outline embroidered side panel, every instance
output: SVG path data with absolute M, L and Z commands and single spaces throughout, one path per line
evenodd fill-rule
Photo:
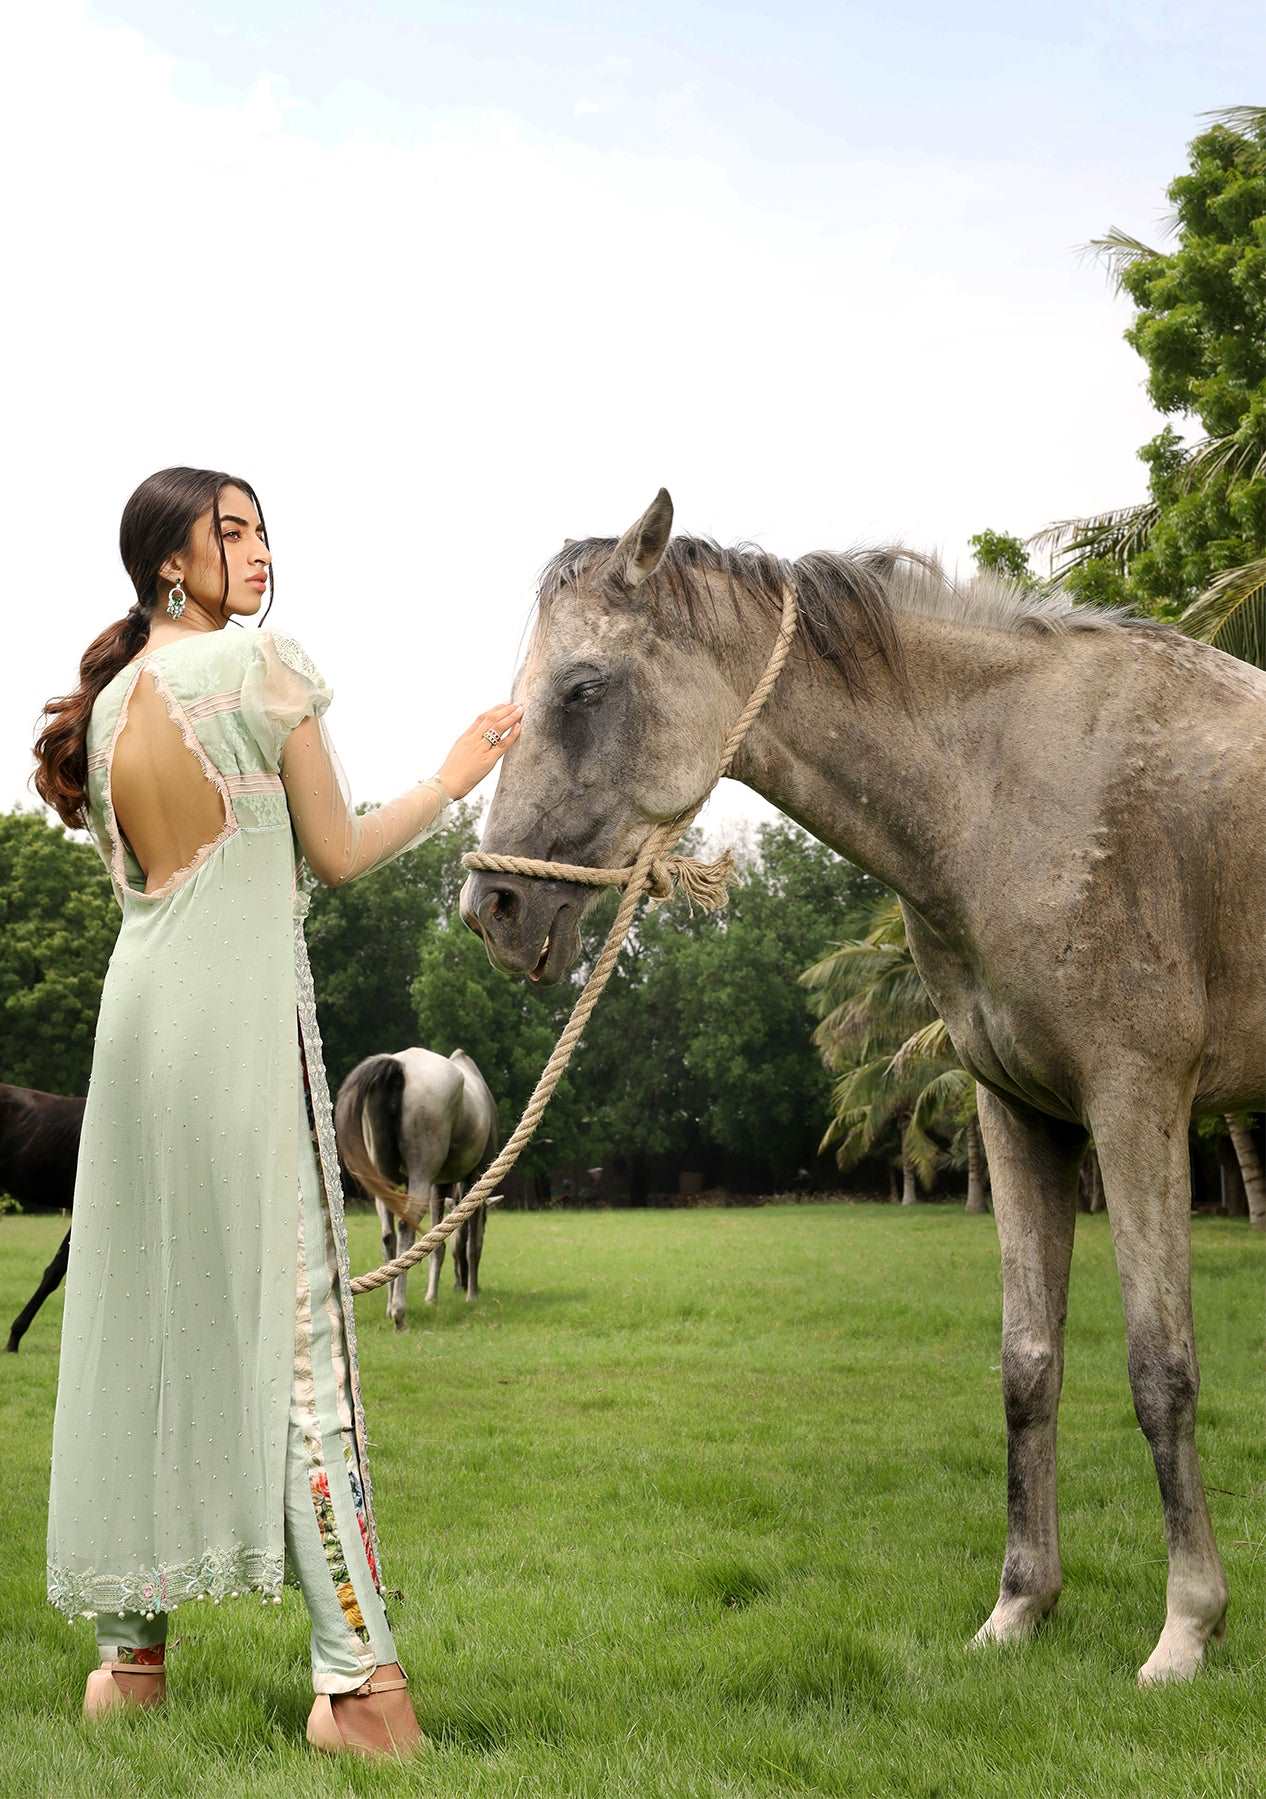
M 319 1532 L 330 1573 L 347 1626 L 365 1643 L 369 1644 L 369 1632 L 360 1609 L 337 1530 L 326 1470 L 322 1467 L 311 1474 L 310 1484 Z
M 346 1624 L 367 1645 L 369 1633 L 361 1612 L 340 1539 L 330 1489 L 316 1404 L 311 1293 L 305 1250 L 305 1227 L 302 1198 L 300 1193 L 298 1228 L 295 1347 L 293 1404 L 302 1429 L 307 1479 L 321 1543 Z M 305 1072 L 305 1094 L 309 1091 Z
M 350 1433 L 354 1432 L 354 1422 L 349 1405 L 350 1375 L 345 1349 L 342 1312 L 337 1296 L 339 1288 L 338 1260 L 328 1213 L 323 1211 L 323 1250 L 328 1286 L 324 1302 L 324 1310 L 328 1328 L 328 1341 L 335 1385 L 337 1414 L 340 1429 Z M 319 1167 L 320 1150 L 305 1052 L 300 1054 L 300 1062 L 304 1091 L 305 1107 L 312 1144 Z
M 373 1545 L 370 1537 L 369 1520 L 352 1438 L 350 1431 L 344 1438 L 344 1456 L 360 1531 L 361 1539 L 371 1576 L 376 1587 L 381 1591 L 381 1584 Z
M 366 1430 L 360 1386 L 355 1322 L 345 1216 L 331 1104 L 325 1072 L 312 975 L 303 928 L 310 895 L 298 886 L 294 896 L 294 930 L 297 1002 L 321 1173 L 334 1242 L 339 1279 L 338 1283 L 348 1363 L 348 1388 L 351 1394 L 353 1422 L 368 1551 L 380 1586 L 382 1561 L 374 1513 Z

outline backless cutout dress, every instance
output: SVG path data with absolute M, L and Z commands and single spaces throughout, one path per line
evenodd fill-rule
M 168 1611 L 187 1599 L 257 1593 L 278 1598 L 284 1579 L 283 1507 L 289 1399 L 303 1347 L 296 1339 L 300 1191 L 298 1149 L 306 1083 L 332 1240 L 356 1461 L 359 1525 L 379 1584 L 382 1580 L 362 1405 L 344 1214 L 330 1100 L 303 926 L 311 888 L 296 807 L 307 807 L 306 842 L 329 842 L 337 879 L 355 878 L 415 846 L 446 822 L 448 798 L 434 779 L 367 813 L 356 813 L 323 722 L 308 735 L 302 777 L 281 774 L 283 746 L 302 718 L 322 719 L 333 693 L 299 643 L 279 633 L 231 627 L 165 643 L 122 668 L 96 698 L 87 741 L 90 834 L 109 871 L 122 919 L 104 983 L 78 1161 L 59 1365 L 48 1519 L 47 1597 L 66 1617 L 109 1611 Z M 109 769 L 136 682 L 148 670 L 189 750 L 223 801 L 224 827 L 153 893 L 113 814 Z

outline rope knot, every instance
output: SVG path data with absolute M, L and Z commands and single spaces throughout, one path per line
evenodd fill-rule
M 692 912 L 696 903 L 705 911 L 719 910 L 728 904 L 728 889 L 737 871 L 732 852 L 727 848 L 715 862 L 705 862 L 693 857 L 666 856 L 653 858 L 648 868 L 647 892 L 649 904 L 658 904 L 669 898 L 676 886 L 685 896 Z
M 658 903 L 670 897 L 674 886 L 674 873 L 668 858 L 655 857 L 648 866 L 646 882 L 646 893 L 650 903 Z

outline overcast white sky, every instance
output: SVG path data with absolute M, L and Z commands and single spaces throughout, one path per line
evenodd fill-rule
M 83 646 L 133 599 L 116 550 L 121 506 L 144 475 L 175 462 L 240 471 L 261 493 L 274 551 L 278 594 L 268 623 L 303 640 L 336 689 L 329 723 L 359 799 L 386 798 L 434 766 L 475 712 L 507 695 L 539 565 L 568 536 L 619 532 L 666 483 L 682 528 L 789 552 L 897 537 L 967 568 L 967 538 L 985 525 L 1027 534 L 1054 518 L 1140 497 L 1138 446 L 1158 428 L 1122 332 L 1130 313 L 1076 247 L 1113 224 L 1155 237 L 1201 110 L 1257 100 L 1266 34 L 1259 5 L 1069 4 L 785 4 L 776 9 L 660 0 L 625 9 L 565 0 L 512 12 L 480 3 L 371 5 L 363 19 L 323 4 L 45 1 L 6 11 L 0 138 L 7 172 L 3 432 L 8 649 L 0 675 L 0 804 L 32 803 L 30 745 L 44 699 L 71 686 Z M 773 814 L 756 796 L 725 782 L 702 817 L 709 829 Z

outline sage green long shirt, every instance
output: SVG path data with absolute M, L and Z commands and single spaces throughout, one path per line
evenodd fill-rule
M 69 1617 L 113 1610 L 167 1610 L 195 1596 L 278 1595 L 284 1578 L 283 1485 L 295 1334 L 300 1029 L 309 1072 L 324 1187 L 331 1216 L 370 1542 L 379 1570 L 337 1154 L 303 926 L 311 884 L 281 773 L 282 746 L 302 717 L 323 715 L 333 693 L 297 642 L 273 632 L 230 628 L 166 643 L 123 668 L 96 698 L 88 735 L 90 832 L 109 870 L 122 915 L 103 990 L 77 1168 L 54 1427 L 48 1526 L 48 1600 Z M 224 829 L 152 894 L 110 807 L 109 766 L 134 684 L 148 668 L 188 748 L 224 799 Z M 338 783 L 328 809 L 351 853 L 341 867 L 349 876 L 369 871 L 428 837 L 444 819 L 443 790 L 426 784 L 371 814 L 355 814 L 323 723 L 319 736 Z

